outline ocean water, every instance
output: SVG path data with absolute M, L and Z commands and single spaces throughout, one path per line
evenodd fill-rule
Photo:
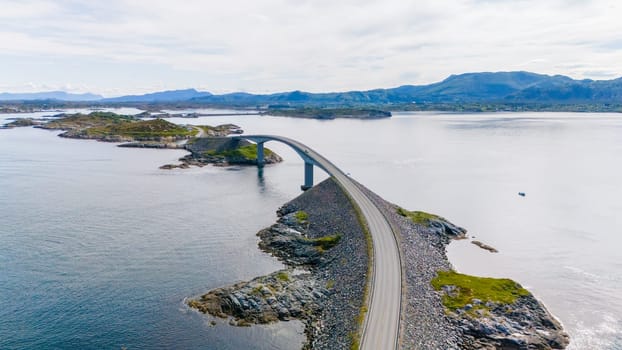
M 0 131 L 0 308 L 0 348 L 206 348 L 213 349 L 262 348 L 294 349 L 300 347 L 302 327 L 295 321 L 264 327 L 234 328 L 221 321 L 213 328 L 207 318 L 185 308 L 182 300 L 212 288 L 276 270 L 280 264 L 257 250 L 255 232 L 274 221 L 276 208 L 298 194 L 303 178 L 302 160 L 284 145 L 267 143 L 286 160 L 260 172 L 255 168 L 201 168 L 167 171 L 157 168 L 182 156 L 182 151 L 123 149 L 107 143 L 57 138 L 54 132 L 27 128 Z M 453 242 L 447 251 L 457 270 L 472 274 L 513 278 L 535 293 L 560 320 L 571 335 L 571 349 L 622 349 L 622 218 L 622 114 L 529 113 L 483 114 L 395 113 L 392 119 L 323 121 L 262 116 L 211 117 L 170 120 L 179 123 L 204 124 L 237 123 L 248 133 L 268 133 L 290 136 L 319 151 L 359 181 L 388 200 L 409 209 L 434 212 L 468 229 L 469 234 L 501 251 L 494 255 L 465 241 Z M 316 183 L 327 176 L 316 170 Z
M 302 340 L 302 327 L 297 321 L 263 327 L 241 328 L 231 327 L 219 320 L 216 326 L 209 325 L 211 320 L 184 306 L 184 298 L 198 295 L 212 288 L 271 272 L 281 267 L 275 260 L 257 250 L 255 233 L 275 220 L 275 210 L 292 195 L 264 187 L 258 179 L 256 169 L 226 170 L 209 167 L 182 172 L 159 171 L 158 166 L 176 160 L 184 152 L 124 149 L 97 142 L 61 139 L 52 132 L 28 128 L 0 132 L 0 349 L 7 349 L 218 349 L 276 349 L 299 348 Z

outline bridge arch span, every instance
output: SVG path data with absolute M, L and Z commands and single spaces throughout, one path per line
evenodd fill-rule
M 373 251 L 371 258 L 371 274 L 368 278 L 368 297 L 365 302 L 367 309 L 361 332 L 361 340 L 358 350 L 399 349 L 399 337 L 402 290 L 402 271 L 400 253 L 396 236 L 386 218 L 377 206 L 359 186 L 346 174 L 323 156 L 299 142 L 285 137 L 269 135 L 240 135 L 235 137 L 249 140 L 257 143 L 258 161 L 263 160 L 263 143 L 270 141 L 276 141 L 284 143 L 292 148 L 301 156 L 305 163 L 305 184 L 302 189 L 313 187 L 313 165 L 318 166 L 329 174 L 343 189 L 349 196 L 364 218 L 372 239 Z
M 313 167 L 316 166 L 323 170 L 332 176 L 332 175 L 314 155 L 318 154 L 304 145 L 296 141 L 284 137 L 271 135 L 238 135 L 233 138 L 244 139 L 255 142 L 257 145 L 257 162 L 259 167 L 263 167 L 265 163 L 264 158 L 264 143 L 270 141 L 275 141 L 283 143 L 291 147 L 304 161 L 304 183 L 301 187 L 302 190 L 310 189 L 313 185 Z

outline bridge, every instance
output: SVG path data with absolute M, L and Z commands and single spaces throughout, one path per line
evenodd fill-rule
M 326 158 L 300 142 L 285 137 L 270 135 L 241 135 L 233 137 L 250 140 L 257 143 L 257 159 L 259 167 L 264 165 L 264 143 L 270 141 L 278 141 L 291 147 L 304 161 L 305 176 L 303 190 L 311 188 L 313 184 L 313 167 L 317 166 L 323 170 L 335 180 L 352 199 L 363 215 L 372 238 L 373 248 L 373 255 L 370 259 L 372 266 L 372 273 L 370 277 L 367 310 L 363 325 L 359 350 L 385 350 L 398 348 L 402 289 L 401 259 L 395 235 L 389 223 L 380 210 L 353 180 Z

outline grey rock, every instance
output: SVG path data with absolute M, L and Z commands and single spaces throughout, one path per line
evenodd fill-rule
M 362 302 L 367 266 L 365 238 L 355 212 L 348 199 L 334 181 L 329 179 L 314 187 L 279 209 L 277 223 L 259 232 L 259 247 L 279 259 L 287 266 L 305 272 L 295 274 L 288 270 L 286 280 L 279 277 L 279 271 L 244 282 L 210 291 L 195 302 L 188 303 L 200 310 L 220 317 L 233 316 L 240 320 L 234 324 L 266 323 L 295 318 L 304 321 L 307 338 L 306 349 L 349 349 L 352 341 L 352 335 L 358 331 L 357 319 Z M 320 251 L 312 241 L 316 238 L 337 233 L 342 237 L 336 246 Z M 309 219 L 300 223 L 295 217 L 295 212 L 301 210 L 308 212 Z M 233 296 L 239 303 L 233 303 L 227 296 Z M 248 309 L 244 308 L 243 300 L 247 301 Z M 325 288 L 330 283 L 330 290 Z

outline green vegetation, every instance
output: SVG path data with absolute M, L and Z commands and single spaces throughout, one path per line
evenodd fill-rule
M 397 211 L 399 215 L 406 217 L 410 219 L 415 223 L 427 226 L 429 226 L 431 220 L 446 220 L 439 216 L 432 214 L 420 211 L 409 211 L 402 208 L 398 208 Z
M 186 145 L 186 149 L 192 152 L 192 158 L 196 159 L 204 163 L 241 164 L 246 164 L 251 165 L 257 164 L 257 144 L 253 144 L 243 139 L 228 137 L 199 137 L 192 139 Z M 279 156 L 268 148 L 264 148 L 264 160 L 266 164 L 276 163 L 282 160 Z M 233 129 L 233 126 L 228 127 Z
M 335 282 L 334 280 L 328 280 L 326 284 L 326 289 L 330 289 L 334 288 Z
M 206 136 L 226 136 L 230 134 L 237 134 L 243 132 L 237 125 L 231 124 L 225 124 L 216 126 L 204 125 L 194 126 L 203 130 Z
M 484 303 L 491 302 L 501 304 L 510 304 L 515 302 L 518 297 L 530 295 L 528 291 L 523 288 L 517 283 L 510 279 L 503 279 L 479 277 L 461 274 L 451 270 L 449 271 L 438 271 L 437 276 L 431 282 L 432 286 L 437 290 L 441 290 L 444 286 L 455 286 L 455 291 L 444 294 L 442 300 L 445 307 L 449 310 L 454 311 L 464 307 L 468 304 L 472 304 L 473 299 L 479 299 L 482 303 L 473 306 L 472 310 L 483 309 L 487 309 Z
M 337 245 L 340 241 L 342 237 L 342 235 L 338 233 L 335 234 L 321 237 L 320 238 L 312 239 L 313 243 L 318 247 L 324 250 L 327 250 L 332 248 Z
M 328 250 L 336 246 L 340 242 L 342 235 L 338 233 L 321 237 L 317 238 L 304 238 L 304 240 L 310 243 L 315 247 L 318 252 L 323 253 Z
M 144 120 L 119 123 L 112 123 L 101 126 L 91 127 L 83 131 L 90 136 L 106 136 L 115 135 L 133 138 L 137 140 L 165 137 L 190 137 L 196 135 L 197 130 L 193 129 L 189 129 L 161 119 L 155 119 L 153 120 Z
M 277 279 L 278 279 L 285 282 L 289 282 L 290 281 L 290 277 L 288 273 L 285 271 L 281 271 L 276 274 Z
M 350 336 L 351 344 L 350 349 L 353 350 L 358 350 L 360 347 L 360 338 L 358 334 L 354 333 L 350 333 L 349 338 Z
M 194 128 L 190 129 L 161 119 L 147 120 L 140 120 L 129 116 L 106 112 L 94 112 L 87 115 L 83 114 L 76 114 L 64 116 L 46 123 L 43 128 L 67 130 L 63 136 L 72 137 L 98 139 L 123 138 L 137 140 L 158 140 L 165 137 L 170 138 L 188 138 L 197 134 L 198 131 Z
M 305 212 L 305 211 L 299 210 L 301 211 L 297 211 L 294 215 L 298 223 L 300 224 L 307 221 L 308 219 L 308 213 Z
M 67 115 L 60 118 L 49 121 L 44 127 L 50 129 L 75 130 L 85 129 L 93 127 L 101 127 L 109 125 L 116 125 L 130 123 L 139 121 L 130 116 L 117 114 L 109 112 L 93 112 L 87 115 L 79 113 L 71 115 Z
M 207 156 L 229 158 L 240 158 L 248 160 L 255 160 L 257 157 L 257 144 L 249 144 L 251 145 L 240 146 L 240 147 L 223 151 L 209 150 L 202 153 Z M 272 155 L 272 151 L 264 147 L 264 156 L 268 156 Z
M 262 295 L 263 284 L 262 286 L 261 284 L 255 287 L 251 290 L 250 295 L 258 296 Z

